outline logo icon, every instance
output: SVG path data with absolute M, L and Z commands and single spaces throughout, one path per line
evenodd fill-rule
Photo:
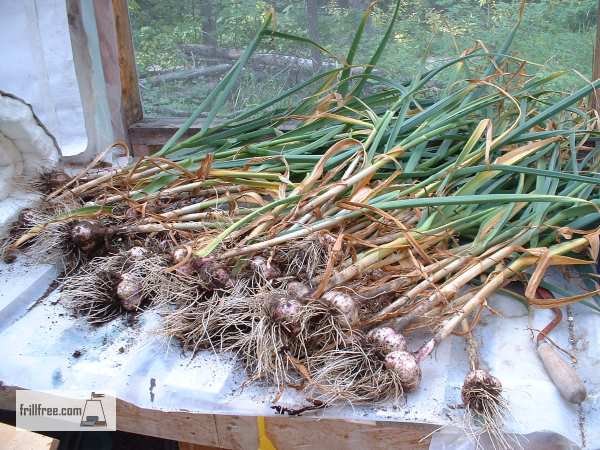
M 92 392 L 89 399 L 86 399 L 81 418 L 80 426 L 85 427 L 102 427 L 106 428 L 107 424 L 104 408 L 102 402 L 102 398 L 104 398 L 104 394 Z

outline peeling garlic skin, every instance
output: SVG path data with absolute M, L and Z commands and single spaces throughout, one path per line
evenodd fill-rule
M 74 240 L 84 243 L 89 241 L 94 237 L 93 229 L 93 225 L 86 221 L 87 222 L 80 222 L 73 226 L 72 231 L 72 236 Z
M 389 369 L 395 371 L 399 377 L 404 391 L 409 392 L 415 390 L 421 382 L 421 370 L 415 358 L 411 353 L 404 351 L 395 351 L 388 354 L 385 359 L 385 366 Z
M 389 327 L 379 327 L 370 331 L 367 336 L 378 346 L 382 347 L 384 353 L 388 353 L 396 351 L 407 351 L 407 344 L 404 336 L 393 329 Z
M 229 272 L 228 271 L 225 266 L 211 257 L 201 257 L 194 256 L 191 259 L 189 264 L 196 274 L 198 274 L 201 279 L 208 283 L 214 288 L 218 289 L 227 288 L 231 288 L 234 284 Z
M 303 305 L 295 299 L 282 299 L 277 302 L 277 304 L 273 310 L 271 316 L 273 320 L 279 322 L 290 332 L 295 335 L 301 332 L 301 322 L 300 315 Z
M 350 324 L 358 322 L 359 318 L 359 310 L 356 303 L 352 297 L 340 291 L 333 290 L 326 293 L 322 296 L 322 300 L 324 300 L 337 308 Z
M 142 301 L 142 287 L 139 279 L 131 274 L 126 273 L 121 275 L 121 280 L 117 285 L 116 294 L 121 303 L 122 307 L 128 311 L 136 310 L 140 305 Z
M 174 264 L 178 264 L 182 262 L 186 258 L 188 254 L 188 250 L 184 247 L 177 247 L 172 251 L 171 256 Z M 191 277 L 195 274 L 195 270 L 189 262 L 179 267 L 175 270 L 179 274 L 187 277 Z

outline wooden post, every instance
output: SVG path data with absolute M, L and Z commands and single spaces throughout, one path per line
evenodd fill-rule
M 122 104 L 123 119 L 127 128 L 131 124 L 142 119 L 143 115 L 142 104 L 139 90 L 134 51 L 128 13 L 127 0 L 112 0 L 118 48 L 118 58 L 121 78 Z
M 93 4 L 103 73 L 106 86 L 106 93 L 112 125 L 116 139 L 123 139 L 128 141 L 128 128 L 134 123 L 140 121 L 143 117 L 143 113 L 136 68 L 126 0 L 95 0 Z

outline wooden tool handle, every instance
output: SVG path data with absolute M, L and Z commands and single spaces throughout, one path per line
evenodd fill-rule
M 586 387 L 581 380 L 572 366 L 565 361 L 558 353 L 555 348 L 550 345 L 547 341 L 538 342 L 537 351 L 539 356 L 548 374 L 560 392 L 564 399 L 571 403 L 578 404 L 584 401 L 587 395 Z

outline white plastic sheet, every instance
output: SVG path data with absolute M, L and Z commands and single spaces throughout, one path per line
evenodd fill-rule
M 100 327 L 89 326 L 84 320 L 73 318 L 60 302 L 60 296 L 55 292 L 17 319 L 4 320 L 0 314 L 0 378 L 4 384 L 37 389 L 113 389 L 120 398 L 144 408 L 153 408 L 168 411 L 183 410 L 202 413 L 218 413 L 238 415 L 274 415 L 270 405 L 276 393 L 273 388 L 258 385 L 242 386 L 245 376 L 230 357 L 203 351 L 194 358 L 182 353 L 178 345 L 157 334 L 161 319 L 155 312 L 147 311 L 131 324 L 118 320 Z M 598 406 L 600 354 L 597 347 L 600 316 L 579 305 L 574 306 L 575 345 L 570 348 L 566 319 L 552 335 L 553 340 L 576 355 L 578 359 L 577 370 L 585 381 L 589 394 L 580 415 L 576 407 L 565 402 L 547 376 L 535 353 L 530 328 L 540 329 L 551 319 L 551 312 L 538 310 L 531 319 L 523 305 L 510 298 L 496 294 L 490 301 L 498 316 L 486 314 L 477 330 L 484 366 L 502 380 L 511 409 L 507 430 L 520 434 L 532 434 L 529 439 L 552 439 L 581 446 L 583 435 L 588 448 L 600 448 L 600 416 Z M 416 393 L 409 394 L 405 404 L 358 407 L 343 406 L 313 413 L 318 416 L 359 420 L 382 420 L 435 423 L 446 427 L 432 440 L 432 449 L 475 448 L 473 441 L 463 437 L 463 410 L 456 408 L 460 401 L 460 390 L 467 368 L 463 338 L 451 337 L 423 365 L 423 383 Z M 299 406 L 303 399 L 297 394 L 288 393 L 282 400 L 289 405 Z M 0 279 L 12 277 L 3 265 L 0 269 Z

